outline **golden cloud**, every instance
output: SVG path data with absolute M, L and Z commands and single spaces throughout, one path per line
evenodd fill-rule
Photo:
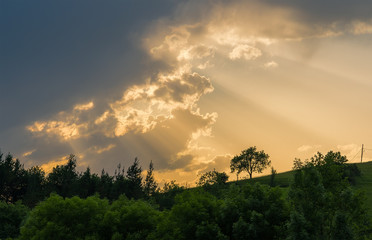
M 87 123 L 79 123 L 79 118 L 74 114 L 70 114 L 62 112 L 58 116 L 59 120 L 41 121 L 36 121 L 31 125 L 26 127 L 26 129 L 35 134 L 42 135 L 54 135 L 59 137 L 63 140 L 67 140 L 76 139 L 82 136 L 82 132 L 87 128 Z
M 257 48 L 245 44 L 243 45 L 239 45 L 233 48 L 229 55 L 229 58 L 233 60 L 243 58 L 247 60 L 253 60 L 261 56 L 262 54 L 261 50 L 260 50 Z
M 83 104 L 79 104 L 74 107 L 74 110 L 78 110 L 83 111 L 92 109 L 94 107 L 94 103 L 92 102 L 88 102 L 90 103 Z
M 69 160 L 64 157 L 62 158 L 50 161 L 46 163 L 41 165 L 41 168 L 47 173 L 48 173 L 52 172 L 53 168 L 57 166 L 58 165 L 63 165 L 67 163 L 68 161 Z
M 366 34 L 371 34 L 372 32 L 372 19 L 368 21 L 363 21 L 357 20 L 353 21 L 350 25 L 350 32 L 357 35 Z

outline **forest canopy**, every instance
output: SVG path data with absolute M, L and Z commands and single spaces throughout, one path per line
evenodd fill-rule
M 370 215 L 368 215 L 363 194 L 352 189 L 351 185 L 360 172 L 356 165 L 347 164 L 347 159 L 338 152 L 331 151 L 324 155 L 320 153 L 305 161 L 294 160 L 294 176 L 290 188 L 272 187 L 273 178 L 266 184 L 246 182 L 227 182 L 228 176 L 214 170 L 200 175 L 198 187 L 186 189 L 173 181 L 165 184 L 163 188 L 158 187 L 153 174 L 154 166 L 151 161 L 146 177 L 142 179 L 142 169 L 137 158 L 126 171 L 119 165 L 113 177 L 103 170 L 99 176 L 88 168 L 83 172 L 76 171 L 76 157 L 69 154 L 67 163 L 56 167 L 47 176 L 41 168 L 35 166 L 26 170 L 21 163 L 10 154 L 0 154 L 0 210 L 0 239 L 12 238 L 17 239 L 161 239 L 229 239 L 233 240 L 246 239 L 369 239 L 371 235 Z

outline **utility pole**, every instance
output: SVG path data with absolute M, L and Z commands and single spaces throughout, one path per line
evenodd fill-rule
M 361 164 L 362 162 L 364 149 L 364 144 L 362 144 L 361 155 Z

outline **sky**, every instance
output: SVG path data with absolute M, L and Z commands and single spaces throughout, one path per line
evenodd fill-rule
M 269 155 L 273 167 L 279 172 L 291 170 L 295 158 L 308 159 L 317 152 L 339 151 L 353 162 L 359 162 L 361 145 L 365 146 L 364 161 L 372 160 L 372 81 L 371 77 L 372 47 L 372 2 L 359 0 L 353 1 L 339 0 L 321 1 L 265 0 L 261 1 L 247 0 L 115 0 L 111 1 L 85 0 L 46 1 L 0 0 L 0 148 L 2 152 L 10 152 L 28 167 L 36 165 L 41 166 L 48 172 L 55 166 L 66 162 L 66 156 L 73 152 L 77 157 L 78 170 L 84 171 L 88 167 L 98 174 L 103 168 L 112 175 L 118 164 L 128 168 L 138 156 L 144 171 L 153 160 L 157 182 L 175 180 L 182 184 L 193 185 L 200 174 L 212 170 L 229 172 L 230 160 L 244 149 L 255 146 Z

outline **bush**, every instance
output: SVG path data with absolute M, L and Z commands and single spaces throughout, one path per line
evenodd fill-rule
M 6 203 L 0 200 L 0 239 L 10 238 L 14 238 L 18 236 L 20 227 L 23 220 L 26 216 L 28 212 L 28 208 L 20 203 L 21 202 L 14 203 L 16 204 Z

